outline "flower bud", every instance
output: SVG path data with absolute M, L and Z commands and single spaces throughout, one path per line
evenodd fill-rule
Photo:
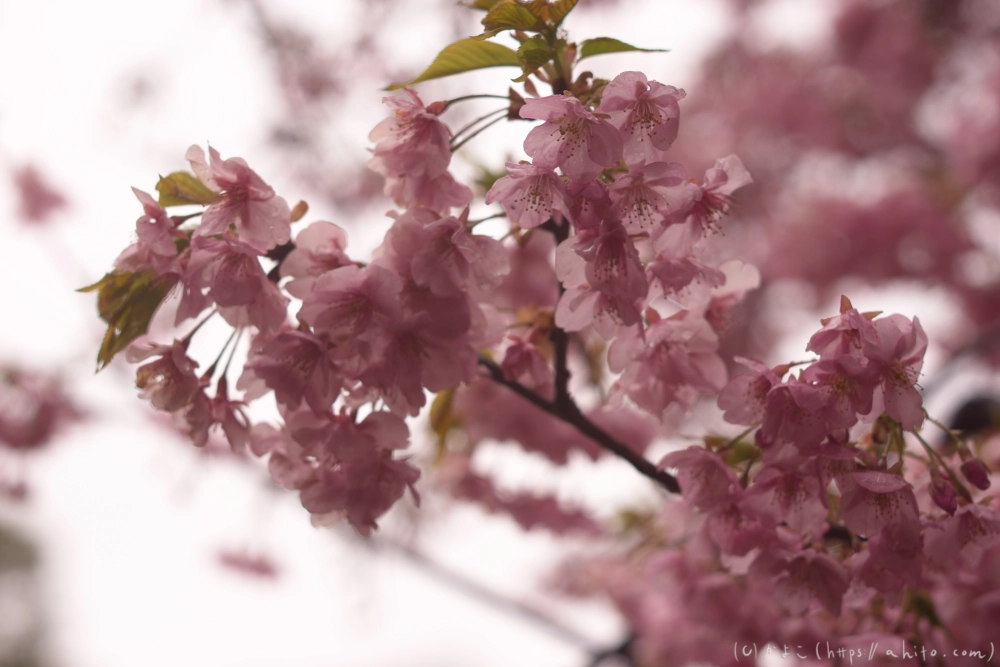
M 957 509 L 957 498 L 954 486 L 951 484 L 950 480 L 945 480 L 937 468 L 931 468 L 931 480 L 930 491 L 931 497 L 936 505 L 951 515 L 953 515 Z
M 981 490 L 985 490 L 989 488 L 991 484 L 989 477 L 990 472 L 985 463 L 980 458 L 972 458 L 962 463 L 960 468 L 963 475 L 970 483 Z

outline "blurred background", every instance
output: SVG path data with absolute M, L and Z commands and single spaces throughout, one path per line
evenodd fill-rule
M 379 178 L 365 169 L 369 130 L 386 115 L 381 88 L 420 73 L 444 44 L 479 32 L 480 14 L 446 0 L 175 0 L 166 4 L 117 1 L 26 3 L 0 0 L 0 570 L 0 667 L 331 666 L 597 665 L 628 638 L 628 629 L 608 598 L 567 594 L 557 574 L 563 562 L 612 552 L 622 517 L 655 510 L 662 497 L 623 462 L 574 458 L 562 468 L 499 441 L 477 449 L 477 463 L 511 489 L 545 489 L 582 506 L 611 528 L 606 540 L 558 537 L 451 499 L 433 486 L 434 439 L 424 417 L 411 424 L 424 501 L 419 510 L 404 500 L 368 542 L 345 526 L 314 530 L 295 497 L 274 487 L 258 462 L 236 457 L 215 444 L 199 451 L 136 397 L 132 369 L 121 358 L 96 375 L 94 359 L 103 331 L 91 296 L 73 291 L 100 278 L 132 238 L 140 210 L 129 186 L 152 192 L 158 175 L 186 168 L 185 149 L 208 141 L 226 157 L 241 156 L 287 200 L 309 202 L 308 220 L 329 220 L 348 230 L 352 257 L 370 254 L 390 224 Z M 582 0 L 564 24 L 573 39 L 608 36 L 669 53 L 607 55 L 586 65 L 605 79 L 631 68 L 684 90 L 680 138 L 670 154 L 697 178 L 718 157 L 737 152 L 756 182 L 738 193 L 738 209 L 722 222 L 718 254 L 756 263 L 764 279 L 730 324 L 722 355 L 744 354 L 772 364 L 802 357 L 807 334 L 847 293 L 858 308 L 917 315 L 932 340 L 922 382 L 931 412 L 945 420 L 971 398 L 992 396 L 1000 330 L 1000 4 L 987 0 Z M 457 153 L 453 169 L 465 183 L 521 157 L 527 123 L 511 122 L 492 127 Z M 506 94 L 512 71 L 494 68 L 417 86 L 425 103 L 472 93 Z M 454 129 L 497 105 L 486 100 L 462 106 L 445 118 Z M 717 427 L 718 416 L 706 405 L 678 433 Z

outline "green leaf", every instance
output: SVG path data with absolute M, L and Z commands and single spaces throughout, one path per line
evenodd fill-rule
M 533 37 L 524 41 L 519 48 L 517 52 L 517 56 L 523 71 L 520 77 L 513 79 L 513 81 L 518 82 L 526 80 L 528 76 L 553 58 L 553 53 L 551 48 L 545 39 L 541 37 Z
M 556 26 L 560 25 L 568 14 L 570 13 L 577 4 L 579 0 L 558 0 L 549 4 L 548 8 L 549 16 L 549 20 Z
M 159 193 L 159 204 L 164 207 L 196 204 L 203 205 L 209 204 L 216 200 L 218 194 L 209 189 L 193 174 L 186 172 L 174 172 L 165 177 L 161 176 L 155 188 Z
M 593 56 L 619 52 L 639 51 L 640 52 L 665 52 L 665 49 L 649 49 L 636 47 L 616 39 L 607 37 L 600 37 L 581 41 L 579 51 L 579 60 Z
M 170 279 L 159 278 L 152 270 L 134 273 L 115 270 L 96 283 L 76 290 L 80 292 L 98 292 L 98 314 L 109 326 L 98 353 L 98 371 L 107 366 L 115 356 L 137 338 L 147 332 L 150 321 L 164 299 L 176 283 L 176 278 Z
M 503 0 L 491 8 L 481 21 L 486 31 L 473 39 L 482 40 L 506 30 L 516 30 L 537 31 L 545 28 L 545 24 L 527 8 L 513 0 Z
M 489 11 L 494 6 L 504 0 L 474 0 L 474 2 L 460 3 L 471 9 L 476 9 L 484 11 Z
M 531 0 L 524 5 L 532 14 L 553 27 L 557 27 L 577 4 L 579 0 L 557 0 L 553 2 L 546 0 Z
M 518 66 L 519 62 L 515 51 L 503 45 L 467 38 L 450 44 L 439 53 L 431 64 L 422 74 L 407 82 L 391 84 L 386 90 L 397 90 L 413 84 L 477 69 L 501 66 Z

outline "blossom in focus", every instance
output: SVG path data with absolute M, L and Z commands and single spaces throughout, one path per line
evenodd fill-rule
M 210 162 L 206 162 L 204 151 L 198 145 L 192 145 L 185 154 L 195 173 L 206 187 L 220 194 L 219 199 L 209 205 L 202 215 L 201 222 L 195 233 L 199 236 L 210 236 L 224 233 L 234 224 L 237 235 L 242 241 L 263 252 L 289 241 L 290 235 L 291 212 L 285 200 L 281 197 L 252 170 L 242 158 L 231 158 L 224 160 L 216 149 L 209 147 Z

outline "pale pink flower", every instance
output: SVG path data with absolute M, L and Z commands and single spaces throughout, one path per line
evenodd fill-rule
M 655 162 L 661 159 L 664 152 L 668 150 L 678 135 L 680 114 L 678 102 L 686 96 L 685 91 L 653 81 L 648 81 L 644 73 L 631 71 L 619 74 L 605 87 L 598 111 L 610 115 L 610 122 L 619 130 L 624 141 L 624 159 L 629 166 Z
M 438 117 L 426 109 L 416 92 L 406 88 L 407 97 L 397 96 L 384 97 L 383 102 L 394 110 L 394 114 L 380 122 L 370 133 L 369 139 L 375 143 L 374 156 L 368 163 L 369 168 L 387 177 L 434 178 L 445 172 L 451 159 L 450 143 L 451 133 Z
M 305 484 L 301 491 L 301 503 L 312 515 L 314 525 L 329 526 L 345 517 L 362 536 L 369 536 L 371 531 L 378 528 L 377 519 L 398 501 L 407 489 L 417 498 L 414 486 L 420 475 L 420 471 L 404 461 L 378 455 L 373 455 L 344 462 L 335 467 L 321 467 L 316 470 L 313 480 Z
M 717 354 L 718 337 L 705 320 L 683 310 L 675 316 L 657 321 L 641 332 L 635 327 L 620 334 L 609 349 L 608 364 L 612 370 L 621 374 L 615 390 L 629 397 L 640 407 L 655 416 L 664 416 L 667 409 L 673 402 L 686 406 L 699 394 L 715 394 L 725 386 L 727 379 L 726 366 Z
M 409 272 L 417 285 L 429 288 L 434 295 L 453 296 L 465 293 L 471 288 L 488 289 L 497 286 L 509 269 L 507 254 L 501 243 L 488 236 L 471 234 L 464 218 L 428 216 L 410 212 L 399 217 L 387 235 L 386 242 L 398 258 L 409 257 Z
M 520 382 L 544 396 L 551 398 L 554 391 L 554 375 L 549 363 L 534 345 L 516 336 L 510 336 L 510 344 L 506 349 L 501 367 L 506 378 L 511 381 Z M 527 381 L 523 380 L 523 376 L 527 376 Z
M 718 405 L 724 412 L 724 421 L 735 424 L 749 425 L 760 422 L 764 417 L 767 395 L 772 388 L 781 384 L 781 378 L 771 369 L 757 361 L 737 356 L 734 360 L 752 371 L 732 378 L 719 394 Z
M 817 602 L 832 615 L 836 617 L 840 615 L 843 597 L 847 591 L 850 580 L 842 565 L 827 554 L 810 550 L 806 550 L 792 557 L 774 583 L 777 598 L 788 613 L 798 615 L 808 611 L 813 601 Z
M 403 286 L 397 275 L 381 266 L 373 265 L 362 269 L 352 264 L 326 273 L 317 278 L 310 294 L 306 297 L 298 314 L 300 320 L 307 323 L 318 333 L 325 333 L 336 343 L 349 342 L 355 339 L 370 341 L 377 338 L 386 324 L 399 318 L 401 314 L 398 299 Z
M 471 189 L 455 180 L 450 172 L 446 171 L 432 177 L 416 174 L 391 175 L 386 177 L 383 194 L 405 208 L 414 208 L 419 207 L 434 211 L 446 216 L 452 208 L 461 208 L 467 206 L 474 196 Z
M 816 538 L 820 537 L 826 529 L 827 508 L 823 501 L 826 491 L 821 487 L 819 476 L 807 468 L 790 469 L 786 470 L 776 466 L 767 465 L 754 476 L 753 483 L 748 489 L 744 502 L 748 506 L 773 517 L 776 523 L 784 522 L 792 529 L 804 535 L 808 534 Z
M 829 429 L 852 427 L 858 420 L 858 415 L 867 415 L 873 408 L 873 395 L 878 379 L 863 359 L 850 355 L 842 355 L 838 357 L 823 359 L 805 368 L 801 374 L 801 380 L 813 383 L 822 389 L 825 395 L 825 403 L 822 414 Z
M 263 331 L 272 331 L 277 329 L 286 321 L 288 300 L 267 277 L 259 261 L 260 252 L 257 248 L 241 241 L 229 234 L 223 234 L 219 239 L 195 236 L 188 268 L 188 279 L 197 286 L 209 288 L 208 297 L 220 307 L 220 312 L 227 321 L 234 326 L 252 325 Z
M 683 221 L 700 194 L 699 187 L 688 181 L 685 168 L 680 163 L 656 162 L 634 168 L 617 180 L 608 190 L 614 206 L 614 211 L 631 233 L 649 232 L 662 225 Z
M 654 258 L 645 266 L 651 282 L 655 280 L 659 282 L 665 292 L 679 292 L 696 280 L 706 287 L 720 287 L 726 283 L 726 274 L 719 268 L 708 265 L 699 256 L 699 247 L 705 239 L 700 229 L 689 223 L 685 222 L 660 229 L 653 239 Z M 705 307 L 707 308 L 712 298 L 706 294 Z
M 305 299 L 317 277 L 342 266 L 353 264 L 345 251 L 347 244 L 347 236 L 343 229 L 330 222 L 319 221 L 311 224 L 300 232 L 295 239 L 295 247 L 281 263 L 280 272 L 281 277 L 293 277 L 286 287 L 289 293 L 300 299 Z
M 891 522 L 909 520 L 917 520 L 918 512 L 915 497 L 911 486 L 903 479 L 897 475 L 883 471 L 860 471 L 840 477 L 836 482 L 841 491 L 840 518 L 852 532 L 871 538 Z
M 597 179 L 584 182 L 572 181 L 567 185 L 567 192 L 571 206 L 569 218 L 573 226 L 579 234 L 584 234 L 599 227 L 603 220 L 610 218 L 613 205 L 607 187 Z
M 769 515 L 760 512 L 751 506 L 741 502 L 739 497 L 734 497 L 712 509 L 706 518 L 705 527 L 707 533 L 723 553 L 738 556 L 744 556 L 753 549 L 773 539 L 775 532 L 775 523 Z
M 383 341 L 381 357 L 363 371 L 360 377 L 365 386 L 382 398 L 393 413 L 416 416 L 425 402 L 424 387 L 433 392 L 454 388 L 463 382 L 470 382 L 477 376 L 478 352 L 464 336 L 456 339 L 442 338 L 432 317 L 425 312 L 405 318 L 382 333 Z
M 870 333 L 862 341 L 863 351 L 873 374 L 880 383 L 880 397 L 886 413 L 901 424 L 904 430 L 915 430 L 923 423 L 922 398 L 914 386 L 919 376 L 928 343 L 928 339 L 917 318 L 910 320 L 901 315 L 891 315 L 873 321 L 874 337 Z
M 768 445 L 786 443 L 801 447 L 819 444 L 828 434 L 830 430 L 823 413 L 826 407 L 826 394 L 822 389 L 793 377 L 786 382 L 772 388 L 767 395 L 764 419 L 760 430 L 761 442 Z
M 343 380 L 326 343 L 311 333 L 299 331 L 286 331 L 278 334 L 259 351 L 248 358 L 244 373 L 252 373 L 274 391 L 277 402 L 294 410 L 303 400 L 317 413 L 329 412 L 341 389 Z
M 133 187 L 133 192 L 143 206 L 144 214 L 137 219 L 136 226 L 137 241 L 124 250 L 115 261 L 115 266 L 120 269 L 133 272 L 152 270 L 159 275 L 175 274 L 179 275 L 183 272 L 178 259 L 178 245 L 174 242 L 178 239 L 186 239 L 186 235 L 175 230 L 176 225 L 163 208 L 148 194 Z
M 733 203 L 732 192 L 753 182 L 737 155 L 729 155 L 716 161 L 714 166 L 706 171 L 702 184 L 696 194 L 691 214 L 702 228 L 709 228 L 730 210 Z
M 706 511 L 731 500 L 739 491 L 739 484 L 735 475 L 719 456 L 701 446 L 693 445 L 684 450 L 672 452 L 664 457 L 659 464 L 660 468 L 675 468 L 682 495 L 686 501 L 694 507 Z
M 852 307 L 846 297 L 842 297 L 841 304 L 841 313 L 834 317 L 823 320 L 823 328 L 818 332 L 812 335 L 805 350 L 817 353 L 823 358 L 835 357 L 852 354 L 858 356 L 862 356 L 862 342 L 866 339 L 873 339 L 877 337 L 875 328 L 869 319 Z
M 204 151 L 197 145 L 189 147 L 186 156 L 194 171 L 205 186 L 222 195 L 205 210 L 195 234 L 200 237 L 221 234 L 234 225 L 241 240 L 263 251 L 288 242 L 290 237 L 290 210 L 285 200 L 275 195 L 274 190 L 269 186 L 239 157 L 222 160 L 218 151 L 209 147 L 210 162 L 206 163 Z
M 569 200 L 564 182 L 552 169 L 525 163 L 520 164 L 509 162 L 505 165 L 509 174 L 497 180 L 486 196 L 486 203 L 491 204 L 497 201 L 501 202 L 511 222 L 524 229 L 535 228 L 553 217 L 557 222 L 564 218 L 569 218 Z
M 584 107 L 579 100 L 571 96 L 550 96 L 537 99 L 527 99 L 520 112 L 520 117 L 528 119 L 540 119 L 547 122 L 531 130 L 524 142 L 525 152 L 533 158 L 533 164 L 547 168 L 560 168 L 573 181 L 585 181 L 593 179 L 604 169 L 618 164 L 622 156 L 622 140 L 616 128 L 607 121 L 596 117 Z
M 198 364 L 186 355 L 188 344 L 185 340 L 175 340 L 172 345 L 149 344 L 145 345 L 133 344 L 127 349 L 126 358 L 132 364 L 156 355 L 159 359 L 142 365 L 137 369 L 136 386 L 142 390 L 141 396 L 149 401 L 158 410 L 173 412 L 187 406 L 194 398 L 200 386 L 200 382 L 195 373 Z

